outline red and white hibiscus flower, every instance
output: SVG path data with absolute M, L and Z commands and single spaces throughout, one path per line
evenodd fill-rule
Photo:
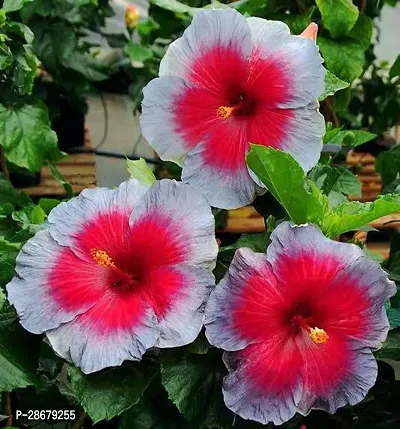
M 323 93 L 325 70 L 315 42 L 316 24 L 311 25 L 303 37 L 291 35 L 289 29 L 284 23 L 252 17 L 247 19 L 235 10 L 210 10 L 198 12 L 182 37 L 171 44 L 160 66 L 160 76 L 149 83 L 144 90 L 141 121 L 143 134 L 162 159 L 174 161 L 183 166 L 182 180 L 201 190 L 212 206 L 223 208 L 237 208 L 253 202 L 256 195 L 264 192 L 262 185 L 251 177 L 244 158 L 252 143 L 266 145 L 289 152 L 307 172 L 317 163 L 322 147 L 322 137 L 325 133 L 324 120 L 318 111 L 317 98 Z
M 385 301 L 396 292 L 395 286 L 376 262 L 369 259 L 358 246 L 329 240 L 313 225 L 293 226 L 285 221 L 271 235 L 272 242 L 266 254 L 253 252 L 245 247 L 237 251 L 227 274 L 211 294 L 206 310 L 206 334 L 210 343 L 226 351 L 224 361 L 229 371 L 223 383 L 224 401 L 229 408 L 242 417 L 264 423 L 282 424 L 298 412 L 305 415 L 312 409 L 321 409 L 330 413 L 347 404 L 353 405 L 361 401 L 374 384 L 377 374 L 377 365 L 371 349 L 377 349 L 386 338 L 389 326 L 385 310 Z
M 87 374 L 106 367 L 119 365 L 125 360 L 140 360 L 145 351 L 151 347 L 173 347 L 188 344 L 196 338 L 203 324 L 205 303 L 215 282 L 212 273 L 218 249 L 214 232 L 214 220 L 209 204 L 187 185 L 169 180 L 158 181 L 149 189 L 133 179 L 122 184 L 115 190 L 101 188 L 86 190 L 79 196 L 59 205 L 50 213 L 48 226 L 27 242 L 17 258 L 16 275 L 7 287 L 9 300 L 15 306 L 24 329 L 37 334 L 45 332 L 52 347 L 61 356 L 77 365 Z

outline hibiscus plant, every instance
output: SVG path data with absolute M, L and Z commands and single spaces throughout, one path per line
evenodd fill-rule
M 351 91 L 349 84 L 359 75 L 352 62 L 354 54 L 336 46 L 334 40 L 367 50 L 370 42 L 364 31 L 358 32 L 367 20 L 365 2 L 317 0 L 312 8 L 302 1 L 294 2 L 310 18 L 301 22 L 284 13 L 265 20 L 262 1 L 190 6 L 174 0 L 154 2 L 171 10 L 188 27 L 166 48 L 155 77 L 144 87 L 140 121 L 143 134 L 162 160 L 181 166 L 180 180 L 158 180 L 143 160 L 127 162 L 131 178 L 116 188 L 88 188 L 76 197 L 53 163 L 64 156 L 57 148 L 57 139 L 50 126 L 46 108 L 31 94 L 37 63 L 31 30 L 11 14 L 34 1 L 5 0 L 0 15 L 0 64 L 2 92 L 0 96 L 0 339 L 0 425 L 10 428 L 88 428 L 93 426 L 129 429 L 207 429 L 280 427 L 302 429 L 399 427 L 398 385 L 390 359 L 400 360 L 399 295 L 395 281 L 399 281 L 398 240 L 393 241 L 390 258 L 380 265 L 357 239 L 341 235 L 368 230 L 370 221 L 400 211 L 400 197 L 397 186 L 373 202 L 349 201 L 346 196 L 359 187 L 359 181 L 347 168 L 333 164 L 340 146 L 356 146 L 375 136 L 367 130 L 345 130 L 338 126 L 334 103 L 347 103 L 338 94 Z M 15 190 L 9 180 L 9 166 L 16 165 L 36 172 L 47 163 L 66 189 L 65 200 L 33 199 Z M 265 233 L 245 234 L 227 246 L 215 237 L 217 212 L 253 204 L 265 214 Z M 344 58 L 333 61 L 330 52 L 340 48 Z M 134 10 L 129 9 L 127 23 L 135 22 Z M 390 171 L 390 179 L 396 182 L 398 173 Z M 311 18 L 321 16 L 320 28 Z M 301 31 L 291 31 L 294 20 Z

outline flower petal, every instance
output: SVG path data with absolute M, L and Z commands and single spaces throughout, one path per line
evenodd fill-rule
M 83 260 L 92 261 L 88 247 L 98 247 L 103 250 L 106 243 L 120 247 L 120 241 L 127 224 L 126 220 L 132 209 L 150 187 L 144 185 L 133 179 L 129 179 L 114 190 L 104 188 L 86 189 L 77 197 L 62 203 L 51 212 L 48 218 L 50 235 L 61 245 L 69 247 Z M 82 240 L 82 232 L 87 233 L 92 239 Z
M 183 139 L 181 127 L 179 123 L 179 119 L 192 114 L 191 108 L 180 113 L 179 108 L 184 109 L 184 106 L 180 107 L 183 95 L 192 91 L 191 87 L 180 78 L 171 76 L 164 76 L 152 80 L 143 90 L 142 114 L 140 120 L 142 132 L 144 136 L 152 147 L 156 150 L 161 159 L 175 162 L 179 165 L 182 165 L 184 159 L 191 146 L 189 142 Z M 201 103 L 197 100 L 200 107 Z
M 130 224 L 133 229 L 138 225 L 145 225 L 146 221 L 152 223 L 152 218 L 156 218 L 159 225 L 183 251 L 180 256 L 172 260 L 164 261 L 161 265 L 183 264 L 213 269 L 215 265 L 218 249 L 215 237 L 215 222 L 210 207 L 202 196 L 191 187 L 183 183 L 172 180 L 163 180 L 156 182 L 135 208 L 130 219 Z M 154 254 L 154 245 L 151 255 L 156 262 L 159 256 Z M 160 258 L 164 249 L 160 247 Z
M 159 322 L 160 336 L 156 345 L 161 348 L 178 347 L 189 344 L 195 340 L 202 329 L 204 318 L 204 311 L 205 305 L 212 287 L 215 286 L 215 280 L 213 275 L 206 269 L 194 267 L 185 267 L 183 266 L 176 270 L 181 274 L 180 281 L 175 290 L 166 298 L 169 302 L 168 310 L 163 314 L 159 316 Z M 158 293 L 161 289 L 154 288 L 153 282 L 152 289 L 149 293 L 157 300 L 161 297 Z M 166 277 L 163 275 L 159 277 L 161 281 Z
M 305 171 L 308 171 L 318 163 L 323 144 L 323 136 L 325 133 L 325 124 L 323 116 L 318 111 L 318 104 L 314 102 L 304 108 L 292 109 L 269 109 L 264 105 L 260 105 L 257 110 L 257 115 L 249 119 L 247 126 L 247 137 L 248 141 L 255 144 L 259 144 L 279 149 L 288 153 L 298 162 Z
M 301 398 L 302 390 L 302 381 L 299 369 L 301 362 L 301 357 L 293 343 L 288 343 L 276 334 L 268 343 L 249 346 L 244 350 L 236 352 L 228 352 L 224 354 L 224 362 L 230 372 L 225 378 L 223 384 L 223 390 L 224 400 L 227 407 L 244 419 L 257 421 L 263 424 L 271 422 L 278 425 L 287 421 L 296 414 L 298 404 Z
M 209 150 L 210 143 L 215 140 L 211 140 L 206 144 L 204 143 L 199 145 L 188 154 L 183 167 L 182 176 L 182 180 L 200 191 L 205 197 L 211 206 L 226 209 L 233 209 L 245 206 L 253 202 L 257 195 L 265 194 L 265 189 L 260 187 L 256 183 L 251 177 L 245 163 L 245 154 L 243 154 L 243 165 L 235 169 L 224 169 L 214 165 L 210 165 L 207 161 L 208 157 L 213 154 Z M 232 148 L 230 152 L 226 153 L 227 159 L 238 159 L 242 152 L 238 153 Z M 225 148 L 232 140 L 225 140 Z M 218 143 L 222 143 L 221 139 Z
M 9 301 L 14 305 L 20 318 L 20 322 L 26 330 L 38 334 L 50 329 L 60 326 L 60 324 L 70 321 L 93 306 L 99 293 L 105 289 L 101 267 L 83 261 L 68 249 L 62 247 L 54 241 L 47 230 L 42 230 L 25 244 L 16 261 L 16 274 L 7 287 Z
M 251 66 L 257 73 L 253 76 L 257 77 L 261 70 L 269 71 L 264 65 L 273 63 L 279 66 L 284 79 L 287 81 L 288 87 L 284 89 L 284 96 L 278 106 L 282 108 L 295 108 L 304 107 L 318 98 L 324 90 L 324 79 L 326 71 L 322 65 L 323 60 L 319 54 L 318 48 L 312 40 L 303 37 L 290 35 L 285 24 L 274 21 L 269 21 L 251 16 L 247 21 L 251 29 L 253 50 L 249 60 Z M 252 79 L 249 79 L 250 85 Z
M 160 65 L 160 76 L 170 75 L 192 80 L 197 83 L 202 82 L 212 81 L 214 78 L 212 71 L 218 70 L 217 64 L 223 64 L 224 53 L 228 50 L 236 52 L 245 59 L 251 50 L 251 41 L 250 30 L 245 18 L 238 12 L 232 9 L 210 9 L 198 12 L 194 17 L 192 22 L 185 31 L 182 37 L 178 39 L 170 45 Z M 202 57 L 213 50 L 215 58 L 212 62 L 205 62 L 205 68 L 198 67 L 193 74 L 193 66 Z
M 207 304 L 205 325 L 207 338 L 211 344 L 228 351 L 234 351 L 242 349 L 248 345 L 262 341 L 275 333 L 277 316 L 276 312 L 282 299 L 271 267 L 266 258 L 266 254 L 256 253 L 246 247 L 237 250 L 227 273 L 224 278 L 213 291 Z
M 362 401 L 375 383 L 377 376 L 377 363 L 370 349 L 364 346 L 357 341 L 349 341 L 344 349 L 331 353 L 332 345 L 321 351 L 317 344 L 306 350 L 304 358 L 307 364 L 303 367 L 302 374 L 304 382 L 303 396 L 300 401 L 298 411 L 305 416 L 313 409 L 320 409 L 333 414 L 337 409 L 346 405 L 354 405 Z M 331 337 L 327 344 L 331 342 Z
M 46 333 L 50 344 L 57 354 L 81 368 L 84 373 L 88 374 L 108 367 L 121 365 L 124 360 L 140 360 L 147 349 L 154 346 L 159 335 L 156 317 L 152 309 L 146 307 L 143 301 L 134 294 L 127 294 L 109 289 L 97 302 L 91 309 L 84 314 L 77 317 L 72 321 Z
M 370 259 L 365 255 L 350 264 L 339 273 L 330 284 L 329 295 L 326 302 L 320 302 L 321 307 L 326 305 L 327 322 L 332 330 L 357 338 L 363 344 L 374 349 L 379 349 L 386 338 L 390 327 L 385 307 L 386 301 L 397 293 L 396 285 L 388 279 L 388 275 L 377 262 Z M 329 313 L 328 309 L 332 307 L 333 302 L 335 308 Z

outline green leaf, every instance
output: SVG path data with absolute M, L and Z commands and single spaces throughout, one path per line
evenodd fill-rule
M 357 201 L 347 202 L 343 203 L 336 207 L 334 211 L 327 214 L 325 214 L 322 225 L 323 232 L 330 237 L 334 237 L 348 231 L 353 231 L 362 226 L 383 216 L 391 214 L 400 210 L 400 195 L 387 194 L 378 198 L 375 202 L 362 203 Z
M 169 11 L 177 13 L 187 13 L 191 15 L 192 16 L 194 15 L 196 11 L 200 10 L 200 8 L 197 8 L 189 6 L 176 0 L 151 0 L 151 3 L 154 4 L 163 9 L 169 10 Z
M 389 151 L 381 152 L 378 156 L 376 160 L 375 167 L 376 171 L 381 175 L 382 182 L 384 187 L 385 187 L 393 182 L 397 179 L 400 172 L 400 146 L 395 144 Z
M 2 176 L 1 172 L 0 175 L 0 205 L 7 203 L 13 204 L 13 205 L 17 203 L 18 199 L 18 194 L 14 187 L 12 186 L 11 182 Z
M 14 274 L 15 266 L 15 261 L 20 249 L 20 245 L 15 243 L 11 243 L 6 240 L 0 239 L 0 287 L 4 287 L 12 278 Z
M 72 198 L 73 196 L 73 190 L 71 184 L 66 180 L 62 174 L 58 169 L 54 163 L 48 161 L 48 165 L 51 172 L 54 178 L 55 179 L 63 186 L 66 193 L 66 197 L 68 198 Z
M 390 69 L 389 74 L 389 78 L 392 79 L 396 77 L 400 76 L 400 55 L 398 55 L 396 59 Z
M 318 223 L 326 211 L 328 206 L 328 200 L 316 187 L 312 182 L 306 179 L 303 170 L 290 154 L 279 151 L 272 148 L 259 145 L 251 145 L 251 149 L 246 158 L 249 167 L 257 176 L 285 209 L 292 221 L 297 224 L 301 224 L 309 222 Z
M 390 308 L 387 310 L 387 314 L 390 325 L 390 329 L 395 329 L 400 327 L 400 309 L 396 308 Z
M 18 52 L 14 53 L 14 68 L 12 76 L 13 87 L 18 93 L 22 95 L 29 94 L 32 92 L 34 80 L 36 74 L 37 68 L 37 59 L 30 46 L 25 45 Z
M 364 51 L 361 45 L 357 42 L 350 39 L 346 39 L 332 40 L 319 36 L 317 42 L 327 67 L 334 75 L 347 82 L 351 83 L 362 73 L 365 60 Z
M 319 97 L 319 101 L 323 100 L 329 96 L 331 96 L 338 91 L 343 89 L 349 87 L 349 83 L 345 82 L 337 77 L 332 73 L 328 70 L 327 71 L 325 77 L 325 89 L 322 95 Z
M 339 128 L 335 128 L 327 131 L 324 137 L 324 144 L 348 147 L 356 147 L 367 142 L 372 140 L 378 136 L 376 134 L 361 130 L 342 130 Z
M 61 203 L 61 201 L 56 199 L 41 198 L 38 203 L 38 205 L 44 212 L 47 215 L 57 206 Z
M 10 391 L 15 389 L 37 384 L 38 382 L 36 370 L 38 364 L 37 359 L 40 341 L 40 337 L 29 334 L 25 331 L 16 323 L 12 324 L 9 320 L 10 316 L 10 308 L 6 303 L 0 311 L 0 391 Z M 5 324 L 6 319 L 9 323 Z
M 226 246 L 220 248 L 220 252 L 232 250 L 236 250 L 242 247 L 246 247 L 251 249 L 256 252 L 260 252 L 265 253 L 268 246 L 270 242 L 269 238 L 269 234 L 265 232 L 260 233 L 246 233 L 242 234 L 238 240 L 232 245 Z
M 346 196 L 350 195 L 361 196 L 361 184 L 357 177 L 352 172 L 346 168 L 341 166 L 323 165 L 318 165 L 309 172 L 309 177 L 324 194 L 328 196 L 329 202 L 329 206 L 332 208 L 343 202 L 347 201 Z
M 138 403 L 144 391 L 156 374 L 154 367 L 147 367 L 143 363 L 135 365 L 129 364 L 129 366 L 106 370 L 99 373 L 88 375 L 84 375 L 78 368 L 70 367 L 69 372 L 71 379 L 73 389 L 78 400 L 95 424 L 103 420 L 109 420 Z
M 19 10 L 23 7 L 25 3 L 28 3 L 34 1 L 32 0 L 4 0 L 3 7 L 3 9 L 7 12 L 11 12 Z
M 358 19 L 359 13 L 358 9 L 351 0 L 316 0 L 316 3 L 321 13 L 323 25 L 330 31 L 331 35 L 335 38 L 339 36 L 347 34 L 353 27 Z
M 132 42 L 131 41 L 124 47 L 124 52 L 132 61 L 143 62 L 153 57 L 153 53 L 151 49 L 147 47 L 143 46 L 138 43 Z
M 135 161 L 133 160 L 127 160 L 127 169 L 130 177 L 137 180 L 144 185 L 150 186 L 156 182 L 156 178 L 152 170 L 148 166 L 146 162 L 143 158 L 139 158 L 141 159 Z
M 52 159 L 59 159 L 63 157 L 57 146 L 57 137 L 55 133 L 51 128 L 46 108 L 41 105 L 15 105 L 7 108 L 0 104 L 0 144 L 3 145 L 4 151 L 7 158 L 10 162 L 34 172 L 40 171 L 45 161 Z
M 364 51 L 370 46 L 373 33 L 373 23 L 371 18 L 364 14 L 360 14 L 356 23 L 350 32 L 347 36 L 356 41 L 361 45 Z
M 387 358 L 396 360 L 400 360 L 400 330 L 395 330 L 390 332 L 389 333 L 387 339 L 383 344 L 381 349 L 377 353 L 377 358 Z
M 229 418 L 232 414 L 228 411 L 223 403 L 221 388 L 224 369 L 221 364 L 221 355 L 217 350 L 211 349 L 207 354 L 203 355 L 189 354 L 191 355 L 184 355 L 178 351 L 167 352 L 160 357 L 161 367 L 161 375 L 162 383 L 166 390 L 171 401 L 176 405 L 178 409 L 189 422 L 195 422 L 197 427 L 224 427 L 223 419 L 233 422 Z M 216 425 L 217 422 L 220 426 Z

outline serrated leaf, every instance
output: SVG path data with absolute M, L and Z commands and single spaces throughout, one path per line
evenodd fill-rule
M 351 83 L 362 73 L 365 60 L 364 51 L 362 47 L 359 43 L 348 38 L 344 39 L 332 40 L 319 36 L 317 42 L 327 67 L 334 75 L 347 82 Z
M 339 146 L 350 147 L 356 147 L 369 141 L 373 140 L 377 136 L 376 134 L 361 130 L 343 130 L 337 128 L 327 131 L 324 137 L 324 144 Z
M 246 158 L 247 164 L 250 168 L 285 209 L 292 221 L 297 224 L 301 224 L 309 222 L 318 223 L 326 211 L 328 206 L 328 202 L 327 197 L 322 194 L 310 180 L 306 179 L 303 170 L 290 154 L 268 147 L 257 145 L 251 145 L 251 149 Z
M 347 34 L 353 27 L 358 19 L 359 13 L 358 9 L 351 0 L 316 0 L 317 6 L 321 13 L 323 24 L 330 32 L 333 38 Z
M 387 215 L 400 211 L 400 195 L 387 194 L 378 198 L 375 202 L 362 203 L 357 201 L 347 202 L 341 204 L 335 208 L 335 210 L 329 213 L 325 214 L 322 224 L 322 229 L 325 234 L 331 237 L 334 237 L 348 231 L 352 231 L 355 230 L 361 226 Z
M 224 370 L 221 364 L 221 356 L 217 350 L 212 349 L 205 355 L 195 355 L 197 354 L 184 355 L 176 351 L 167 352 L 160 357 L 161 367 L 161 375 L 162 383 L 166 390 L 171 401 L 176 405 L 178 409 L 189 422 L 195 422 L 197 427 L 201 428 L 206 427 L 216 427 L 216 423 L 224 427 L 224 418 L 231 423 L 233 414 L 228 411 L 223 403 L 222 394 L 222 379 L 224 374 Z
M 319 98 L 318 100 L 321 101 L 330 96 L 334 95 L 336 92 L 348 87 L 349 87 L 349 83 L 346 82 L 340 79 L 328 70 L 327 71 L 325 77 L 325 88 L 323 93 Z
M 138 180 L 141 183 L 145 185 L 150 186 L 156 182 L 156 178 L 152 170 L 148 166 L 146 162 L 143 158 L 139 158 L 141 159 L 135 161 L 133 160 L 127 160 L 127 169 L 129 173 L 131 178 Z
M 152 367 L 147 367 L 143 364 L 133 365 L 106 370 L 99 373 L 88 375 L 83 374 L 78 368 L 70 367 L 69 372 L 71 379 L 72 387 L 78 400 L 95 424 L 103 420 L 109 420 L 138 403 L 144 391 L 156 374 L 156 370 Z
M 59 150 L 57 144 L 57 137 L 54 131 L 51 129 L 47 111 L 45 107 L 41 105 L 14 105 L 7 108 L 0 104 L 0 144 L 3 146 L 5 155 L 10 162 L 34 172 L 40 171 L 46 160 L 53 159 L 61 159 L 63 156 Z

